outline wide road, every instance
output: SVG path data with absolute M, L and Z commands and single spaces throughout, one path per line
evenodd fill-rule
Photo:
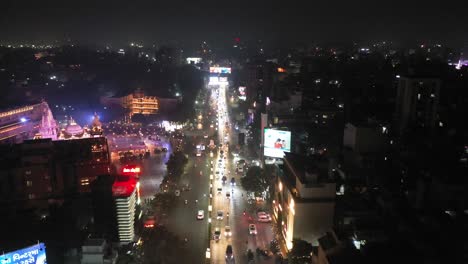
M 210 213 L 207 208 L 210 203 L 210 182 L 211 162 L 210 152 L 207 148 L 200 157 L 196 157 L 196 145 L 204 144 L 205 146 L 209 144 L 209 139 L 203 135 L 210 135 L 214 132 L 215 128 L 209 126 L 205 119 L 203 130 L 194 131 L 198 133 L 187 133 L 185 130 L 186 135 L 184 140 L 185 152 L 188 156 L 189 161 L 181 178 L 179 186 L 190 186 L 190 191 L 181 191 L 180 197 L 177 197 L 177 206 L 173 208 L 164 222 L 170 231 L 175 233 L 182 239 L 187 238 L 187 246 L 189 257 L 193 263 L 206 263 L 205 253 L 209 245 L 209 225 Z M 209 107 L 204 105 L 195 110 L 205 118 L 209 116 Z M 204 210 L 204 219 L 198 221 L 197 216 L 198 210 Z M 187 136 L 189 134 L 199 134 L 202 136 Z M 199 97 L 197 100 L 202 101 Z M 187 199 L 187 204 L 184 203 Z
M 214 199 L 213 202 L 214 207 L 212 212 L 223 211 L 223 220 L 217 220 L 215 215 L 212 224 L 214 230 L 217 226 L 221 231 L 221 239 L 218 241 L 211 240 L 211 263 L 217 264 L 226 263 L 225 257 L 225 253 L 227 245 L 232 245 L 235 259 L 235 263 L 247 263 L 246 249 L 250 249 L 255 253 L 257 247 L 264 248 L 268 248 L 270 242 L 274 236 L 270 223 L 260 223 L 256 221 L 256 213 L 257 209 L 263 206 L 260 204 L 248 204 L 246 194 L 240 185 L 240 179 L 241 175 L 236 174 L 236 166 L 227 143 L 231 146 L 237 145 L 237 134 L 232 128 L 226 101 L 226 86 L 220 86 L 217 91 L 213 92 L 213 98 L 217 103 L 218 141 L 224 143 L 222 148 L 218 149 L 224 151 L 222 156 L 219 150 L 215 155 L 215 175 L 220 175 L 219 179 L 215 178 L 213 192 Z M 254 263 L 274 263 L 274 259 L 255 256 Z M 250 235 L 248 230 L 249 224 L 255 224 L 257 229 L 257 235 Z M 225 237 L 224 230 L 226 226 L 230 226 L 232 233 L 232 237 Z M 227 178 L 226 184 L 221 181 L 224 174 Z M 236 185 L 231 185 L 231 178 L 235 178 Z M 227 198 L 226 193 L 230 193 L 231 198 Z M 223 190 L 219 193 L 218 188 Z
M 182 186 L 188 184 L 191 190 L 182 192 L 177 202 L 177 206 L 171 211 L 166 224 L 169 230 L 177 234 L 179 237 L 188 239 L 187 246 L 190 256 L 194 263 L 204 263 L 205 256 L 205 252 L 208 246 L 208 220 L 209 216 L 208 212 L 209 192 L 209 167 L 207 167 L 207 161 L 205 157 L 190 157 L 189 162 L 186 167 L 186 171 L 182 177 L 181 182 Z M 197 214 L 198 210 L 204 210 L 205 216 L 203 220 L 197 220 Z M 187 199 L 187 204 L 184 203 Z

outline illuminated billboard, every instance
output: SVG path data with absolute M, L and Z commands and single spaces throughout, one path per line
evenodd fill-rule
M 284 158 L 284 152 L 290 152 L 291 148 L 291 132 L 289 131 L 270 129 L 264 129 L 264 156 L 271 157 L 280 158 Z
M 201 63 L 202 59 L 203 58 L 195 57 L 190 57 L 186 58 L 187 65 L 188 64 L 196 64 Z
M 38 243 L 38 244 L 11 252 L 1 255 L 0 256 L 0 264 L 21 264 L 25 263 L 32 264 L 47 264 L 46 255 L 45 245 L 42 243 Z
M 227 74 L 231 74 L 231 68 L 227 67 L 210 67 L 210 73 L 214 73 Z

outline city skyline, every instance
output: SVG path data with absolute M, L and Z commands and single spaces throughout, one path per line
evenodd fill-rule
M 294 4 L 277 1 L 258 1 L 254 3 L 245 1 L 227 2 L 204 1 L 203 3 L 186 3 L 175 1 L 158 3 L 140 2 L 129 4 L 123 1 L 88 3 L 79 2 L 74 3 L 52 0 L 45 3 L 36 3 L 32 1 L 9 2 L 4 5 L 4 14 L 0 20 L 1 39 L 6 42 L 48 42 L 69 40 L 80 43 L 114 44 L 119 45 L 136 41 L 148 43 L 157 43 L 172 41 L 193 45 L 205 40 L 217 45 L 230 44 L 236 36 L 245 41 L 263 40 L 266 45 L 304 42 L 308 43 L 339 42 L 361 42 L 386 40 L 402 43 L 438 42 L 456 47 L 465 48 L 468 38 L 464 36 L 463 17 L 467 7 L 467 3 L 455 3 L 438 6 L 429 1 L 423 2 L 414 2 L 394 1 L 387 3 L 377 3 L 370 1 L 361 1 L 357 4 L 340 1 L 316 2 L 300 1 Z

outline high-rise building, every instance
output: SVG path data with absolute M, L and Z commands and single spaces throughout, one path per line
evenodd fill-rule
M 435 126 L 437 117 L 437 109 L 439 102 L 439 96 L 441 84 L 440 79 L 434 78 L 401 77 L 399 80 L 397 93 L 395 114 L 396 126 L 400 134 L 411 128 L 422 128 L 431 129 Z
M 247 101 L 252 104 L 256 102 L 257 104 L 262 103 L 262 106 L 266 101 L 266 97 L 269 96 L 269 93 L 273 84 L 273 78 L 274 70 L 276 69 L 272 63 L 260 60 L 261 61 L 255 61 L 249 64 L 247 68 Z
M 324 155 L 316 155 L 308 157 L 291 153 L 285 153 L 283 174 L 278 177 L 278 181 L 275 190 L 275 199 L 273 202 L 273 211 L 281 236 L 284 240 L 288 249 L 292 249 L 292 242 L 294 238 L 300 238 L 309 242 L 314 243 L 333 226 L 335 205 L 336 187 L 336 183 L 330 180 L 331 168 L 330 163 Z
M 130 176 L 123 176 L 121 175 L 116 177 L 116 180 L 113 185 L 112 188 L 113 195 L 115 199 L 115 203 L 117 223 L 118 234 L 119 242 L 123 244 L 131 242 L 134 240 L 135 236 L 134 226 L 135 222 L 135 212 L 137 200 L 137 190 L 139 187 L 139 185 L 134 177 Z

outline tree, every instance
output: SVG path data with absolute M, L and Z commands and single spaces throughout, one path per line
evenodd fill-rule
M 175 196 L 173 193 L 169 192 L 166 193 L 162 192 L 160 193 L 156 193 L 153 200 L 152 201 L 152 205 L 161 209 L 161 211 L 165 212 L 174 207 L 176 201 Z
M 164 227 L 159 227 L 148 230 L 142 234 L 143 244 L 142 249 L 144 253 L 143 258 L 143 263 L 154 264 L 158 264 L 163 263 L 167 264 L 178 263 L 186 263 L 189 261 L 186 259 L 188 255 L 187 249 L 184 245 L 182 241 L 174 234 L 170 232 Z
M 244 189 L 249 192 L 253 192 L 256 196 L 262 196 L 263 194 L 267 189 L 269 185 L 269 183 L 265 177 L 265 173 L 260 167 L 256 166 L 251 166 L 248 170 L 245 177 L 241 178 L 241 183 Z
M 169 176 L 177 178 L 183 173 L 185 164 L 189 161 L 182 151 L 177 151 L 173 153 L 172 153 L 169 159 L 166 164 L 168 173 Z
M 293 264 L 307 264 L 311 263 L 311 261 L 312 245 L 306 241 L 299 239 L 293 239 L 293 247 L 289 253 L 288 254 L 288 263 Z

